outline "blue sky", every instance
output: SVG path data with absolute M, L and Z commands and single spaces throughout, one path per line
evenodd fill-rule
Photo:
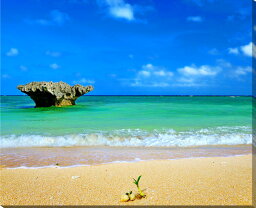
M 22 94 L 15 88 L 19 84 L 23 84 L 33 81 L 62 81 L 72 84 L 92 85 L 96 88 L 90 95 L 183 95 L 190 94 L 205 95 L 251 94 L 251 78 L 252 68 L 251 64 L 253 57 L 252 50 L 255 46 L 252 42 L 252 33 L 256 31 L 256 26 L 252 27 L 251 1 L 229 0 L 88 0 L 2 0 L 2 7 L 1 94 Z

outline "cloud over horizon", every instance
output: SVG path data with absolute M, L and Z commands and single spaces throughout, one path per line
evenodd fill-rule
M 236 79 L 241 82 L 245 76 L 252 72 L 252 66 L 237 66 L 233 65 L 229 62 L 222 59 L 218 59 L 215 66 L 205 65 L 197 66 L 193 64 L 191 65 L 182 67 L 177 69 L 173 72 L 168 70 L 164 67 L 150 64 L 143 65 L 140 70 L 136 71 L 135 77 L 131 79 L 121 79 L 121 81 L 133 87 L 143 87 L 152 88 L 161 87 L 159 88 L 168 87 L 203 87 L 210 86 L 218 80 L 215 77 L 221 74 L 223 76 L 229 77 L 229 79 Z
M 207 65 L 203 65 L 199 67 L 196 66 L 196 65 L 192 65 L 190 66 L 186 66 L 182 68 L 179 68 L 177 71 L 184 76 L 214 76 L 218 74 L 221 70 L 221 68 L 217 66 L 218 67 L 212 67 Z
M 135 76 L 130 84 L 130 86 L 135 87 L 165 87 L 169 86 L 169 85 L 168 81 L 174 76 L 173 72 L 169 71 L 164 67 L 160 66 L 156 66 L 150 63 L 143 65 L 139 71 L 136 71 L 136 75 Z
M 197 66 L 193 64 L 191 66 L 187 66 L 180 68 L 177 69 L 177 73 L 178 72 L 180 76 L 177 76 L 176 83 L 175 81 L 174 86 L 185 87 L 196 87 L 205 86 L 209 85 L 208 81 L 217 75 L 222 71 L 222 68 L 219 66 L 211 66 L 207 65 Z

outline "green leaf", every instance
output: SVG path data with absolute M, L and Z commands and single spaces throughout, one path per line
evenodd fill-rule
M 137 180 L 137 183 L 139 183 L 141 176 L 142 175 L 140 175 Z

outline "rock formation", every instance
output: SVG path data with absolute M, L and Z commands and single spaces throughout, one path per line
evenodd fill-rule
M 77 98 L 93 90 L 93 86 L 84 86 L 77 84 L 71 87 L 70 85 L 64 82 L 60 81 L 61 82 L 32 82 L 24 85 L 20 85 L 16 87 L 22 92 L 25 93 L 31 97 L 34 101 L 37 107 L 62 106 L 75 105 L 75 102 Z

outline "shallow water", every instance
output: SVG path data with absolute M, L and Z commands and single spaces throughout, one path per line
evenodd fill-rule
M 19 148 L 3 148 L 0 154 L 1 164 L 4 167 L 15 168 L 19 167 L 28 168 L 51 167 L 68 167 L 73 166 L 94 165 L 110 163 L 131 162 L 135 162 L 147 160 L 176 159 L 187 158 L 210 157 L 222 156 L 223 157 L 248 154 L 251 154 L 251 145 L 240 145 L 238 146 L 206 146 L 200 147 L 178 148 L 162 148 L 152 147 L 148 148 L 118 147 L 69 147 L 65 148 L 61 147 Z

